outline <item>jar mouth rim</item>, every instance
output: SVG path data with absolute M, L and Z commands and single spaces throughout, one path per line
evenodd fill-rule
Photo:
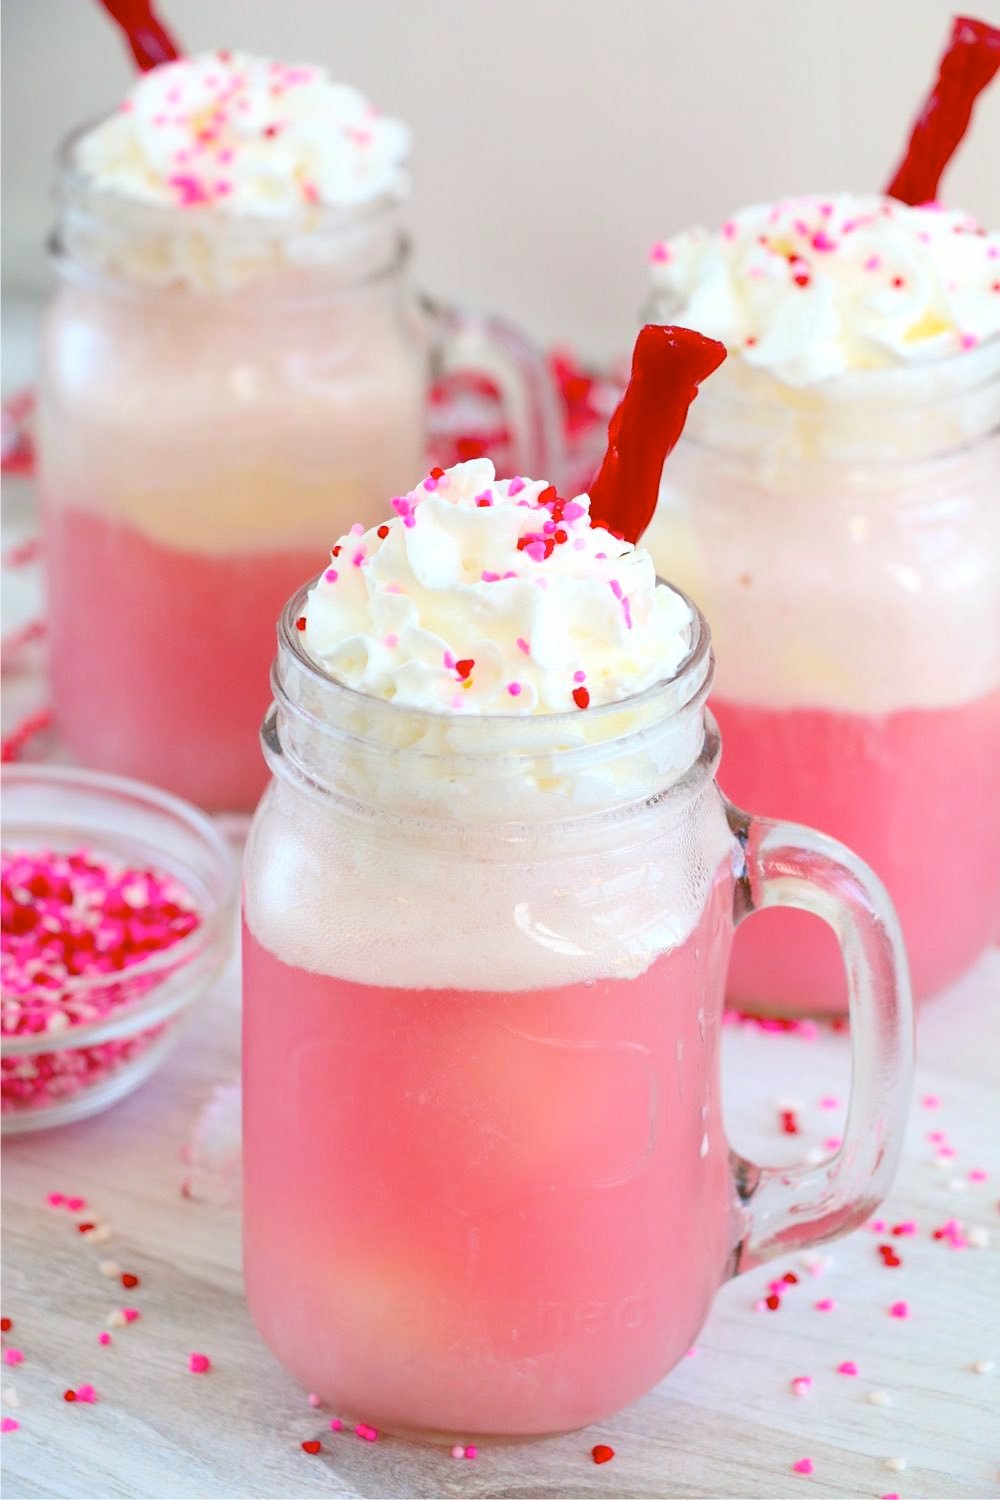
M 301 212 L 266 215 L 224 210 L 213 204 L 193 204 L 182 209 L 172 204 L 146 202 L 102 185 L 79 166 L 76 155 L 81 140 L 114 115 L 104 114 L 80 123 L 61 140 L 56 157 L 58 189 L 66 196 L 106 207 L 128 228 L 131 220 L 135 225 L 168 226 L 175 230 L 179 214 L 192 228 L 262 240 L 321 237 L 375 225 L 392 215 L 408 197 L 407 190 L 387 191 L 352 204 L 318 204 L 305 206 Z M 407 172 L 408 160 L 401 164 L 402 173 Z
M 461 726 L 491 743 L 484 753 L 494 757 L 493 734 L 509 735 L 512 726 L 518 726 L 524 734 L 524 756 L 537 755 L 539 747 L 532 740 L 567 726 L 580 727 L 580 709 L 526 715 L 494 713 L 461 714 L 406 705 L 369 695 L 331 676 L 306 652 L 295 620 L 301 617 L 310 591 L 322 576 L 318 573 L 291 596 L 284 606 L 277 624 L 278 654 L 288 653 L 313 687 L 344 706 L 354 707 L 387 723 L 406 722 L 438 728 L 442 725 Z M 588 706 L 586 713 L 588 725 L 595 726 L 621 715 L 622 711 L 643 710 L 689 679 L 694 683 L 692 693 L 675 701 L 670 715 L 686 711 L 711 673 L 711 630 L 699 606 L 678 586 L 658 577 L 657 582 L 668 586 L 687 604 L 691 615 L 691 639 L 688 651 L 672 672 L 636 694 L 604 704 Z

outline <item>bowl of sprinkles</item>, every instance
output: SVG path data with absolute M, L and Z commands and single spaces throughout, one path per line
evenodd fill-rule
M 156 1069 L 177 1040 L 184 1020 L 218 975 L 232 946 L 237 859 L 211 821 L 188 803 L 140 782 L 68 767 L 32 765 L 9 768 L 4 775 L 4 820 L 0 867 L 0 1120 L 4 1134 L 62 1125 L 98 1112 L 131 1092 Z

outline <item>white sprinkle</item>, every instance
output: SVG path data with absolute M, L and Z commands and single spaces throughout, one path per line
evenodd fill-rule
M 121 1310 L 115 1310 L 108 1316 L 107 1325 L 110 1328 L 120 1328 L 126 1326 L 126 1320 Z
M 101 1275 L 111 1279 L 120 1276 L 121 1272 L 121 1267 L 113 1260 L 103 1260 L 99 1262 L 98 1268 Z
M 907 1467 L 907 1460 L 902 1457 L 895 1457 L 886 1460 L 884 1466 L 885 1468 L 894 1472 L 903 1472 Z
M 869 1404 L 881 1407 L 889 1407 L 892 1403 L 890 1394 L 887 1390 L 877 1389 L 869 1392 L 866 1398 Z
M 93 1243 L 103 1243 L 111 1238 L 113 1231 L 110 1225 L 104 1224 L 98 1224 L 91 1230 L 85 1232 L 83 1238 L 87 1241 Z
M 990 1243 L 990 1234 L 988 1229 L 982 1226 L 974 1226 L 966 1232 L 966 1239 L 968 1244 L 977 1248 L 987 1248 Z
M 966 1179 L 959 1177 L 955 1177 L 950 1179 L 947 1185 L 950 1190 L 956 1192 L 965 1191 L 968 1186 Z
M 64 1011 L 56 1011 L 49 1016 L 46 1023 L 46 1031 L 50 1033 L 62 1032 L 68 1029 L 71 1023 L 69 1015 Z
M 818 1165 L 827 1159 L 828 1153 L 824 1151 L 821 1147 L 812 1147 L 805 1153 L 805 1160 L 807 1164 L 814 1165 Z
M 995 1367 L 995 1361 L 991 1359 L 986 1359 L 974 1361 L 971 1367 L 974 1372 L 981 1375 L 991 1373 Z
M 778 1096 L 775 1100 L 775 1104 L 779 1111 L 785 1111 L 798 1112 L 802 1111 L 805 1107 L 801 1099 L 784 1096 Z
M 7 1387 L 2 1389 L 2 1400 L 4 1405 L 11 1407 L 19 1407 L 19 1400 L 15 1387 Z

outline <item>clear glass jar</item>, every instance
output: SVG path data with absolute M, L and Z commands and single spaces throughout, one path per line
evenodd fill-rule
M 54 255 L 58 284 L 44 324 L 39 415 L 40 479 L 49 567 L 51 659 L 56 711 L 69 748 L 85 763 L 149 780 L 211 808 L 251 808 L 263 786 L 256 733 L 266 705 L 266 667 L 273 651 L 273 621 L 291 590 L 315 572 L 332 541 L 356 521 L 371 524 L 392 494 L 408 489 L 427 464 L 427 399 L 432 374 L 461 367 L 485 368 L 504 395 L 516 466 L 535 473 L 558 469 L 553 398 L 541 362 L 513 331 L 484 317 L 432 311 L 412 288 L 401 204 L 388 199 L 350 213 L 304 208 L 301 220 L 248 220 L 207 207 L 180 209 L 139 204 L 96 189 L 75 170 L 73 139 L 63 153 Z
M 728 752 L 721 780 L 740 805 L 763 805 L 838 837 L 863 856 L 885 882 L 901 920 L 917 999 L 939 991 L 971 965 L 1000 932 L 1000 804 L 996 780 L 1000 757 L 1000 348 L 997 342 L 931 365 L 860 373 L 808 389 L 794 389 L 733 359 L 701 394 L 664 476 L 658 512 L 645 539 L 660 569 L 698 596 L 711 622 L 720 666 L 712 702 Z M 742 1008 L 826 1014 L 846 1007 L 846 989 L 833 937 L 796 913 L 781 912 L 741 933 L 735 945 L 729 994 Z
M 712 671 L 707 627 L 698 616 L 687 657 L 673 678 L 628 702 L 580 713 L 526 718 L 438 716 L 367 698 L 326 678 L 305 656 L 294 624 L 306 597 L 300 592 L 283 614 L 263 749 L 274 776 L 250 830 L 244 877 L 244 1265 L 252 1315 L 277 1358 L 342 1416 L 423 1439 L 461 1442 L 562 1432 L 602 1418 L 655 1385 L 690 1346 L 722 1281 L 770 1256 L 845 1232 L 867 1214 L 891 1181 L 905 1115 L 912 1047 L 907 976 L 895 920 L 880 885 L 847 850 L 807 830 L 753 820 L 727 806 L 714 783 L 719 738 L 704 709 Z M 719 1090 L 719 1042 L 726 968 L 734 924 L 759 905 L 801 905 L 836 924 L 851 965 L 855 1092 L 842 1151 L 820 1166 L 770 1172 L 731 1154 L 724 1133 Z

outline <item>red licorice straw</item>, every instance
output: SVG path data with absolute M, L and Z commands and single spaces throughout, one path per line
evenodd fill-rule
M 167 29 L 156 15 L 151 0 L 99 0 L 123 32 L 139 70 L 145 72 L 161 64 L 176 60 L 180 55 L 180 51 Z
M 909 205 L 929 203 L 936 199 L 941 178 L 969 125 L 976 99 L 1000 68 L 1000 30 L 984 21 L 962 16 L 954 18 L 950 39 L 940 63 L 937 77 L 914 123 L 904 156 L 885 193 Z
M 663 465 L 680 436 L 700 383 L 718 368 L 726 357 L 725 345 L 686 328 L 651 324 L 642 327 L 635 343 L 629 384 L 609 424 L 608 446 L 597 478 L 590 487 L 592 519 L 613 533 L 635 543 L 644 532 L 655 510 Z

